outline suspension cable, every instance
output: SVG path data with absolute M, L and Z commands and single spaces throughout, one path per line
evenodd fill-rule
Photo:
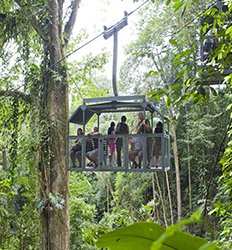
M 83 44 L 72 51 L 64 56 L 59 60 L 53 64 L 48 67 L 49 68 L 45 70 L 45 72 L 49 70 L 50 69 L 63 61 L 75 53 L 88 45 L 96 40 L 104 34 L 104 32 L 102 32 L 100 33 L 89 40 L 87 41 Z M 141 4 L 133 10 L 132 11 L 128 13 L 128 16 L 132 15 L 149 2 L 151 1 L 149 0 L 147 0 Z M 24 83 L 15 88 L 9 89 L 6 91 L 17 91 L 21 88 L 24 87 L 25 84 Z
M 100 33 L 89 40 L 66 55 L 56 62 L 48 67 L 45 72 L 49 70 L 53 67 L 60 63 L 75 53 L 88 45 L 96 40 L 104 34 L 104 32 L 102 32 Z M 191 24 L 198 19 L 208 10 L 213 6 L 215 5 L 216 1 L 213 2 L 213 3 L 209 5 L 206 9 L 202 11 L 195 17 L 185 24 L 179 29 L 171 34 L 171 37 L 175 36 Z M 150 0 L 146 0 L 133 10 L 132 11 L 128 13 L 128 16 L 132 15 L 144 6 L 150 2 Z M 23 85 L 20 85 L 16 88 L 9 89 L 6 91 L 17 91 L 21 88 L 24 87 L 25 84 L 21 84 Z M 167 47 L 166 45 L 165 47 Z

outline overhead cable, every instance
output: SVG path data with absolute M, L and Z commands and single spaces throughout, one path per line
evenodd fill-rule
M 73 50 L 69 53 L 53 64 L 48 67 L 47 71 L 51 69 L 55 66 L 63 61 L 75 53 L 88 45 L 96 40 L 104 34 L 104 32 L 102 32 L 100 33 L 89 40 L 85 42 L 85 43 Z M 216 4 L 217 2 L 214 1 L 214 2 L 207 7 L 208 8 L 204 10 L 195 16 L 195 17 L 185 24 L 179 29 L 171 34 L 171 38 L 172 37 L 176 35 L 191 24 L 196 20 L 201 17 L 204 13 Z M 129 15 L 128 16 L 132 15 L 148 3 L 150 2 L 150 0 L 146 0 L 133 10 L 127 14 Z M 20 89 L 20 88 L 24 86 L 24 83 L 16 88 L 12 89 L 7 89 L 10 91 L 16 91 Z M 120 19 L 123 20 L 123 19 L 124 18 Z
M 48 67 L 47 71 L 63 61 L 75 53 L 88 45 L 96 40 L 104 34 L 104 32 L 102 32 L 100 33 L 89 40 L 85 42 L 85 43 L 73 50 L 69 53 L 67 54 L 59 60 L 53 64 Z M 132 15 L 149 2 L 151 1 L 149 0 L 147 0 L 141 4 L 133 10 L 132 11 L 128 13 L 128 16 Z M 18 91 L 20 88 L 24 87 L 25 84 L 22 84 L 16 88 L 10 89 L 7 90 L 9 91 Z

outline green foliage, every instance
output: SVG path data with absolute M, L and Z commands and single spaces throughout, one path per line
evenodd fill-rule
M 107 61 L 107 56 L 105 52 L 96 56 L 93 56 L 90 54 L 84 58 L 81 59 L 81 61 L 75 62 L 69 65 L 69 69 L 70 75 L 69 82 L 72 98 L 71 107 L 76 109 L 76 105 L 80 104 L 83 98 L 87 96 L 90 97 L 98 96 L 100 97 L 106 95 L 107 91 L 106 87 L 103 79 L 101 83 L 101 76 L 100 72 L 103 71 L 105 65 Z M 71 108 L 70 112 L 74 111 Z
M 143 94 L 149 94 L 152 99 L 158 101 L 163 100 L 168 111 L 174 111 L 170 120 L 170 113 L 166 113 L 170 121 L 177 125 L 177 139 L 180 155 L 183 204 L 183 214 L 190 214 L 188 176 L 187 166 L 190 159 L 192 179 L 192 210 L 204 204 L 208 181 L 212 172 L 223 134 L 229 122 L 230 104 L 226 113 L 225 108 L 231 101 L 230 93 L 232 75 L 222 75 L 223 71 L 231 66 L 231 3 L 228 12 L 222 13 L 215 8 L 209 9 L 205 14 L 205 21 L 200 28 L 198 18 L 191 22 L 210 1 L 176 0 L 170 1 L 156 1 L 143 11 L 138 28 L 138 38 L 128 47 L 128 55 L 121 71 L 120 92 Z M 42 124 L 35 118 L 37 114 L 34 105 L 17 96 L 0 98 L 0 149 L 6 149 L 8 161 L 8 168 L 0 171 L 0 249 L 39 249 L 39 210 L 43 208 L 45 202 L 37 200 L 37 188 L 36 173 L 38 145 L 38 134 L 47 128 L 47 124 Z M 151 175 L 123 174 L 90 174 L 86 175 L 70 173 L 70 199 L 71 249 L 89 250 L 96 249 L 95 244 L 99 236 L 110 230 L 131 224 L 137 221 L 154 219 L 164 225 L 164 215 L 165 211 L 170 224 L 168 195 L 164 175 L 157 175 L 161 190 L 161 196 L 157 190 L 157 180 L 152 183 Z M 47 29 L 46 1 L 42 0 L 37 1 L 33 0 L 22 8 L 16 7 L 15 1 L 2 0 L 0 6 L 0 46 L 1 50 L 0 59 L 1 68 L 0 87 L 2 91 L 25 83 L 25 93 L 32 94 L 34 103 L 41 94 L 41 58 L 43 54 L 41 40 L 25 17 L 28 11 L 36 14 L 43 28 Z M 220 240 L 224 249 L 231 249 L 232 232 L 231 181 L 231 138 L 222 160 L 222 174 L 217 167 L 211 185 L 212 198 L 207 207 L 211 210 L 206 232 L 208 238 Z M 74 63 L 68 65 L 71 108 L 70 113 L 81 103 L 82 98 L 108 95 L 109 90 L 105 76 L 104 67 L 107 61 L 107 54 L 103 53 L 96 56 L 90 54 Z M 147 246 L 156 249 L 163 243 L 171 240 L 175 244 L 179 244 L 179 237 L 189 240 L 182 249 L 191 249 L 190 243 L 196 237 L 180 232 L 179 227 L 173 226 L 166 230 L 155 224 L 143 223 L 102 236 L 108 244 L 109 235 L 118 240 L 118 232 L 123 240 L 115 243 L 125 242 L 125 246 L 132 244 L 136 250 L 140 243 L 144 242 L 140 249 Z M 207 65 L 201 68 L 198 61 L 199 41 L 212 29 L 219 43 Z M 206 79 L 212 80 L 219 77 L 226 80 L 227 88 L 220 91 L 204 84 Z M 176 218 L 175 173 L 172 168 L 169 174 L 173 213 Z M 56 209 L 63 209 L 63 200 L 58 193 L 49 193 L 49 200 Z M 198 224 L 188 230 L 203 235 Z M 205 244 L 200 249 L 214 249 L 214 246 Z M 158 231 L 157 235 L 150 235 L 148 230 Z M 128 233 L 132 227 L 134 233 L 128 239 Z M 146 233 L 150 236 L 149 240 L 141 239 Z M 164 202 L 164 212 L 162 209 L 161 198 Z M 109 118 L 103 117 L 108 125 Z M 90 122 L 90 130 L 95 120 Z M 221 151 L 225 150 L 224 142 Z M 21 209 L 16 212 L 16 207 Z M 206 242 L 197 238 L 200 242 Z
M 216 201 L 214 207 L 214 209 L 212 209 L 211 214 L 218 216 L 220 220 L 221 227 L 221 231 L 219 232 L 219 236 L 222 243 L 226 250 L 227 249 L 231 249 L 232 245 L 232 241 L 231 237 L 232 233 L 232 216 L 231 218 L 232 210 L 232 181 L 231 183 L 232 177 L 231 179 L 232 167 L 231 162 L 232 156 L 231 143 L 231 139 L 230 139 L 224 154 L 221 160 L 222 170 L 222 174 L 218 182 L 219 182 L 219 191 L 216 197 Z M 229 130 L 228 135 L 229 133 L 229 138 L 231 138 L 231 130 Z
M 33 161 L 28 159 L 27 153 L 22 152 L 19 146 L 18 153 L 22 158 L 19 160 L 17 156 L 17 166 L 20 166 L 11 173 L 15 176 L 12 183 L 12 175 L 9 175 L 8 170 L 0 170 L 0 240 L 0 249 L 19 249 L 20 246 L 23 246 L 27 249 L 39 249 L 38 245 L 39 241 L 39 215 L 36 209 L 36 186 L 35 173 L 33 169 Z M 17 174 L 13 173 L 17 170 Z
M 228 7 L 226 11 L 221 11 L 217 8 L 212 8 L 206 13 L 206 17 L 202 27 L 202 33 L 206 34 L 211 32 L 217 41 L 216 48 L 212 51 L 210 55 L 210 59 L 208 64 L 221 73 L 224 79 L 227 86 L 227 90 L 229 98 L 231 103 L 231 74 L 225 74 L 223 70 L 230 69 L 231 65 L 231 12 L 232 10 L 231 1 L 225 1 Z M 218 185 L 219 191 L 216 196 L 214 208 L 212 210 L 210 214 L 218 217 L 220 224 L 219 237 L 225 249 L 231 249 L 232 245 L 231 241 L 232 229 L 232 222 L 231 218 L 232 210 L 231 203 L 232 199 L 231 178 L 232 168 L 231 161 L 232 157 L 231 148 L 231 122 L 229 122 L 228 129 L 228 141 L 226 149 L 220 163 L 222 167 L 222 173 L 218 181 Z M 227 110 L 231 113 L 231 109 L 231 105 L 226 104 L 228 106 Z M 206 20 L 211 20 L 210 22 Z M 230 115 L 231 120 L 231 114 Z
M 0 248 L 3 249 L 13 249 L 11 250 L 22 248 L 30 250 L 31 249 L 39 249 L 39 214 L 36 209 L 37 197 L 37 192 L 36 169 L 35 167 L 36 163 L 35 152 L 38 142 L 38 138 L 36 132 L 31 130 L 32 115 L 31 111 L 33 110 L 31 103 L 28 98 L 23 98 L 27 95 L 23 95 L 17 94 L 11 96 L 1 97 L 0 102 L 1 103 L 0 108 L 0 152 L 1 154 L 3 149 L 5 153 L 5 163 L 0 169 Z M 1 87 L 6 87 L 8 82 L 3 80 L 1 83 Z
M 78 106 L 82 104 L 83 98 L 100 97 L 108 95 L 108 87 L 106 83 L 107 80 L 103 77 L 103 73 L 108 59 L 106 53 L 101 53 L 101 54 L 94 56 L 90 54 L 79 61 L 69 64 L 69 75 L 70 73 L 69 82 L 69 87 L 71 99 L 70 107 L 70 116 Z M 88 124 L 87 129 L 91 131 L 93 127 L 96 122 L 96 117 L 93 117 Z M 71 133 L 75 134 L 77 129 L 71 126 Z
M 96 240 L 96 235 L 98 231 L 98 226 L 95 222 L 95 216 L 96 210 L 94 202 L 90 202 L 94 199 L 94 191 L 93 184 L 90 183 L 90 179 L 87 178 L 87 176 L 80 174 L 75 174 L 75 173 L 70 176 L 70 208 L 69 206 L 70 214 L 70 221 L 71 229 L 70 231 L 71 249 L 78 249 L 82 250 L 87 249 L 94 249 L 94 244 Z
M 116 177 L 115 182 L 115 186 L 114 201 L 117 208 L 114 209 L 114 213 L 122 209 L 129 212 L 130 216 L 128 214 L 128 221 L 133 221 L 133 218 L 139 218 L 136 220 L 143 220 L 147 218 L 147 214 L 142 212 L 143 208 L 142 204 L 145 205 L 152 199 L 150 192 L 151 178 L 150 174 L 141 174 L 139 179 L 136 174 L 122 174 L 118 173 Z
M 118 229 L 103 236 L 98 240 L 97 245 L 99 247 L 106 247 L 112 250 L 131 250 L 135 249 L 148 250 L 166 250 L 170 249 L 182 250 L 189 249 L 193 250 L 212 249 L 218 249 L 215 245 L 206 243 L 208 242 L 201 238 L 180 231 L 179 225 L 174 225 L 169 227 L 165 229 L 158 224 L 145 222 L 143 223 L 137 223 L 133 225 L 124 228 Z
M 190 164 L 190 169 L 192 189 L 192 206 L 195 208 L 204 204 L 207 190 L 208 180 L 212 178 L 209 197 L 214 197 L 217 192 L 217 187 L 222 191 L 218 194 L 222 199 L 213 211 L 221 216 L 222 227 L 218 229 L 217 218 L 211 217 L 207 223 L 208 233 L 213 237 L 218 237 L 217 230 L 222 230 L 223 234 L 222 238 L 225 243 L 230 241 L 231 229 L 230 219 L 231 215 L 231 200 L 229 184 L 231 175 L 230 164 L 230 154 L 228 149 L 223 161 L 227 168 L 223 168 L 223 175 L 217 185 L 220 173 L 216 159 L 222 155 L 226 142 L 223 138 L 229 123 L 229 116 L 224 107 L 232 100 L 224 93 L 231 93 L 231 75 L 224 75 L 224 69 L 231 68 L 231 34 L 231 5 L 228 0 L 229 8 L 228 12 L 222 12 L 215 8 L 207 8 L 213 4 L 209 1 L 165 1 L 168 6 L 164 6 L 158 1 L 144 12 L 142 16 L 138 39 L 132 44 L 128 50 L 130 58 L 126 60 L 128 64 L 125 75 L 131 76 L 125 79 L 129 82 L 138 83 L 138 88 L 133 89 L 137 93 L 148 92 L 150 97 L 157 102 L 163 101 L 170 112 L 166 114 L 171 122 L 177 125 L 177 139 L 180 156 L 182 192 L 184 199 L 183 205 L 185 214 L 189 213 L 186 202 L 189 190 L 188 183 L 188 164 Z M 200 44 L 207 33 L 215 36 L 217 43 L 216 49 L 211 53 L 207 65 L 203 65 L 199 61 Z M 223 82 L 224 76 L 228 87 L 220 91 L 209 83 L 216 81 Z M 213 204 L 210 198 L 208 209 L 212 208 Z M 144 75 L 144 78 L 138 78 L 137 74 Z M 212 230 L 213 224 L 217 229 Z M 167 45 L 167 36 L 170 40 Z M 162 11 L 158 10 L 161 5 Z M 195 231 L 200 230 L 195 227 Z

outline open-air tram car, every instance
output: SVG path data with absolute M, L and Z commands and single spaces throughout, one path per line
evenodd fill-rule
M 78 136 L 70 136 L 69 144 L 71 152 L 70 167 L 78 171 L 111 171 L 115 172 L 119 171 L 130 172 L 149 172 L 159 170 L 168 170 L 170 167 L 170 143 L 169 134 L 165 129 L 164 118 L 157 108 L 155 104 L 146 100 L 145 96 L 118 96 L 117 85 L 117 65 L 118 43 L 118 32 L 128 24 L 128 15 L 125 11 L 123 19 L 112 26 L 108 28 L 104 27 L 103 37 L 107 39 L 113 36 L 113 57 L 112 82 L 114 97 L 108 97 L 84 99 L 83 105 L 79 106 L 70 118 L 70 122 L 83 126 L 83 134 Z M 97 134 L 86 135 L 86 125 L 91 118 L 96 114 L 98 118 L 98 131 L 100 126 L 100 116 L 104 113 L 115 113 L 115 111 L 123 115 L 127 112 L 143 112 L 143 117 L 149 117 L 151 121 L 151 133 L 122 134 L 118 133 L 113 135 Z M 117 161 L 113 160 L 108 151 L 109 141 L 115 141 L 116 147 L 120 146 L 120 150 L 117 148 Z M 153 124 L 153 118 L 156 114 L 161 119 L 163 128 L 161 133 L 154 133 Z M 90 141 L 95 142 L 95 149 L 88 152 L 88 146 Z M 135 151 L 133 147 L 137 142 L 142 146 Z M 77 145 L 77 150 L 72 152 L 72 149 L 75 144 Z M 93 162 L 93 154 L 94 156 L 94 165 Z M 78 160 L 78 167 L 76 162 Z
M 148 102 L 144 96 L 117 96 L 113 97 L 108 97 L 85 99 L 83 101 L 83 105 L 79 106 L 70 118 L 70 122 L 83 126 L 83 135 L 77 136 L 70 136 L 70 150 L 76 142 L 80 144 L 79 158 L 77 157 L 76 161 L 78 162 L 76 166 L 69 166 L 76 171 L 111 171 L 115 172 L 119 171 L 128 172 L 149 172 L 159 170 L 169 170 L 170 166 L 170 141 L 168 131 L 164 129 L 162 133 L 125 134 L 105 135 L 101 134 L 95 135 L 93 134 L 85 135 L 86 125 L 91 118 L 95 115 L 97 115 L 98 125 L 98 130 L 100 127 L 100 116 L 104 113 L 112 113 L 119 112 L 122 114 L 129 112 L 143 112 L 145 116 L 150 118 L 151 122 L 152 131 L 154 131 L 153 127 L 153 117 L 158 116 L 164 125 L 164 117 L 159 111 L 154 103 Z M 108 142 L 113 139 L 115 141 L 120 140 L 122 141 L 121 152 L 121 160 L 122 164 L 118 165 L 116 160 L 110 159 L 108 149 Z M 138 166 L 134 166 L 130 158 L 130 156 L 133 151 L 131 142 L 138 140 L 141 142 L 141 148 L 140 152 L 137 156 Z M 90 164 L 89 155 L 87 148 L 87 144 L 89 140 L 97 140 L 97 149 L 95 149 L 96 159 L 94 165 Z M 160 144 L 160 148 L 158 158 L 155 153 L 157 144 Z M 70 160 L 70 165 L 74 162 Z

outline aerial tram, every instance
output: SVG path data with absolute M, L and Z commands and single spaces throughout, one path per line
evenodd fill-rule
M 116 80 L 117 68 L 118 32 L 128 24 L 127 19 L 128 15 L 125 11 L 125 17 L 119 22 L 109 28 L 105 27 L 103 36 L 106 40 L 113 35 L 114 40 L 113 51 L 113 66 L 112 81 L 114 96 L 110 97 L 89 98 L 83 99 L 83 103 L 78 107 L 70 117 L 69 122 L 77 125 L 82 126 L 81 134 L 69 136 L 70 160 L 70 170 L 80 171 L 78 172 L 87 171 L 136 172 L 152 172 L 157 170 L 166 171 L 170 169 L 170 138 L 168 130 L 166 127 L 164 116 L 160 110 L 158 105 L 147 100 L 145 96 L 141 95 L 129 96 L 118 96 Z M 101 115 L 105 113 L 120 113 L 122 116 L 129 112 L 142 114 L 144 120 L 149 117 L 151 130 L 151 133 L 121 134 L 107 135 L 98 133 L 86 134 L 86 125 L 93 116 L 97 116 L 97 131 L 101 128 L 100 119 Z M 163 128 L 159 133 L 154 133 L 154 126 L 153 121 L 155 117 L 159 118 Z M 110 141 L 115 143 L 115 151 L 117 154 L 114 159 L 110 154 L 108 146 Z M 90 141 L 96 147 L 89 149 Z M 134 148 L 135 144 L 140 144 L 139 150 Z

